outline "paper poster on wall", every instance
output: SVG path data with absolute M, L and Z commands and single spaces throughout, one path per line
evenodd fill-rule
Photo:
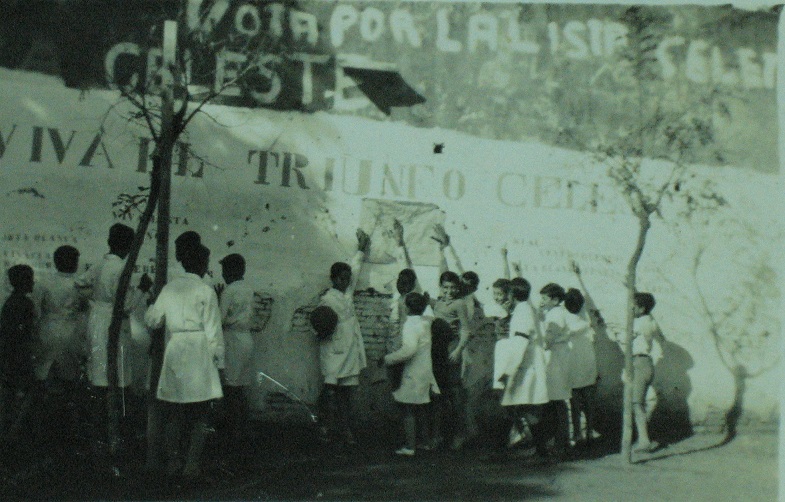
M 400 222 L 404 230 L 404 242 L 414 265 L 439 266 L 439 252 L 438 243 L 432 239 L 435 225 L 444 225 L 445 214 L 437 205 L 425 203 L 392 201 L 376 199 L 363 199 L 359 227 L 371 236 L 371 250 L 366 262 L 377 264 L 387 264 L 396 262 L 397 245 L 393 228 L 395 220 Z

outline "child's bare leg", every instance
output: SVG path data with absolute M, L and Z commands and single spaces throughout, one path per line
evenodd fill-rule
M 634 418 L 638 437 L 639 448 L 643 449 L 648 448 L 652 443 L 648 434 L 647 423 L 647 416 L 645 406 L 641 403 L 633 403 Z

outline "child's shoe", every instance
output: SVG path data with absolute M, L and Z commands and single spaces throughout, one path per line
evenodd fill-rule
M 416 451 L 407 447 L 402 447 L 395 451 L 395 455 L 411 457 L 415 456 Z

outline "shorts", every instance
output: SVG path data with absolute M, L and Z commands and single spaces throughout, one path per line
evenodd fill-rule
M 633 390 L 632 400 L 633 404 L 645 404 L 647 391 L 653 380 L 654 370 L 653 359 L 649 356 L 637 355 L 633 357 L 633 367 L 634 375 L 632 392 Z

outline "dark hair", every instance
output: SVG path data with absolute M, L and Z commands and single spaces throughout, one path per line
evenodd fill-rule
M 56 269 L 61 272 L 68 273 L 76 272 L 78 268 L 78 264 L 80 253 L 74 246 L 64 245 L 66 246 L 61 246 L 56 249 L 53 255 L 53 261 Z
M 325 305 L 321 305 L 312 310 L 309 316 L 310 324 L 316 333 L 318 341 L 324 341 L 332 336 L 338 324 L 338 317 L 336 312 L 331 308 Z
M 235 253 L 226 256 L 218 262 L 229 272 L 233 273 L 241 278 L 244 274 L 246 269 L 246 264 L 245 260 L 242 255 Z
M 560 302 L 564 301 L 565 293 L 564 288 L 559 285 L 555 283 L 548 283 L 540 290 L 540 294 L 545 295 Z
M 24 264 L 19 264 L 11 267 L 7 270 L 7 276 L 12 287 L 16 290 L 24 288 L 26 286 L 32 286 L 34 274 L 32 267 Z
M 584 298 L 581 292 L 575 288 L 571 288 L 565 293 L 564 300 L 564 305 L 567 311 L 573 314 L 578 314 L 583 306 L 584 304 Z
M 331 265 L 330 271 L 330 278 L 336 278 L 341 274 L 346 272 L 351 273 L 352 270 L 350 265 L 344 262 L 336 262 Z
M 431 333 L 433 337 L 444 337 L 448 338 L 452 336 L 452 329 L 450 325 L 447 321 L 442 318 L 435 318 L 431 325 Z
M 412 269 L 407 268 L 400 271 L 397 278 L 396 284 L 396 288 L 400 294 L 405 294 L 411 291 L 414 287 L 417 279 L 415 271 Z M 403 292 L 402 289 L 407 289 Z
M 501 289 L 506 296 L 510 293 L 511 283 L 509 279 L 499 278 L 492 284 L 492 288 Z
M 407 308 L 411 315 L 420 315 L 424 312 L 427 307 L 429 302 L 429 298 L 427 293 L 423 294 L 418 293 L 414 292 L 409 292 L 406 296 L 404 301 Z
M 639 292 L 634 294 L 634 300 L 636 305 L 644 309 L 644 315 L 649 315 L 655 306 L 656 302 L 654 297 L 651 293 L 645 292 Z
M 519 302 L 528 300 L 531 290 L 531 286 L 529 282 L 525 279 L 520 277 L 515 277 L 510 282 L 510 293 L 513 299 Z
M 200 244 L 200 245 L 184 249 L 183 252 L 181 263 L 185 271 L 191 273 L 200 273 L 206 266 L 209 262 L 210 250 L 205 246 Z
M 474 289 L 478 287 L 480 279 L 477 273 L 473 271 L 468 271 L 461 274 L 461 279 L 464 284 Z
M 449 271 L 445 271 L 440 275 L 439 282 L 439 286 L 446 282 L 452 283 L 460 286 L 461 282 L 460 278 L 455 272 Z
M 192 248 L 201 244 L 201 235 L 194 231 L 186 231 L 179 235 L 174 242 L 176 260 L 181 262 L 184 254 L 188 248 Z
M 109 248 L 112 253 L 120 255 L 125 254 L 129 251 L 133 241 L 135 232 L 131 227 L 120 223 L 116 223 L 110 227 L 108 241 Z

